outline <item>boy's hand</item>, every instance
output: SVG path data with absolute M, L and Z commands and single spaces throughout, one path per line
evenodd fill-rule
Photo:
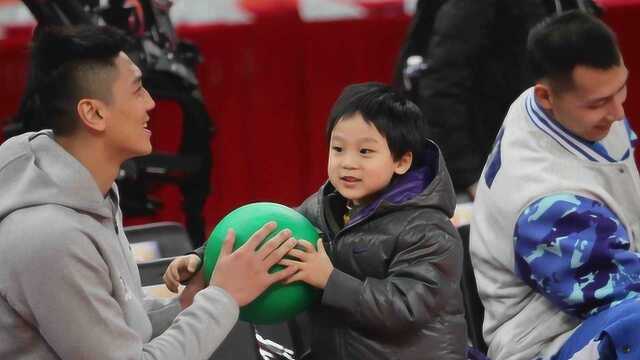
M 181 307 L 183 310 L 192 304 L 195 296 L 198 292 L 206 287 L 204 280 L 202 271 L 198 271 L 195 275 L 193 275 L 186 286 L 182 291 L 179 296 L 179 300 Z
M 300 261 L 285 259 L 281 260 L 279 264 L 290 267 L 296 267 L 300 270 L 284 282 L 287 284 L 297 281 L 302 281 L 320 289 L 324 289 L 334 268 L 324 248 L 322 240 L 318 238 L 317 243 L 318 251 L 309 243 L 305 241 L 299 241 L 298 244 L 302 246 L 305 251 L 294 249 L 290 250 L 288 255 L 299 259 Z
M 179 285 L 189 281 L 200 267 L 201 263 L 201 258 L 194 254 L 187 255 L 176 257 L 168 266 L 163 276 L 164 283 L 170 291 L 177 293 Z

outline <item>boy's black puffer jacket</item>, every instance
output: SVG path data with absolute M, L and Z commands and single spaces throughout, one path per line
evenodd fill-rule
M 466 330 L 460 284 L 463 252 L 461 240 L 450 221 L 455 205 L 455 198 L 450 178 L 439 150 L 433 143 L 428 142 L 425 152 L 428 166 L 412 171 L 394 180 L 380 198 L 357 212 L 342 230 L 334 225 L 344 212 L 345 199 L 328 183 L 304 202 L 298 210 L 313 222 L 324 234 L 324 243 L 335 268 L 323 293 L 321 303 L 310 311 L 312 322 L 312 351 L 314 360 L 435 359 L 441 360 L 464 359 L 466 339 Z

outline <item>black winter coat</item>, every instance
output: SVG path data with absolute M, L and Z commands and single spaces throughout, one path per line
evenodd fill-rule
M 455 198 L 450 179 L 443 160 L 436 146 L 429 142 L 426 168 L 414 170 L 396 179 L 377 200 L 358 211 L 342 229 L 331 225 L 341 221 L 346 202 L 328 182 L 297 209 L 321 230 L 328 253 L 335 268 L 323 292 L 321 303 L 311 310 L 312 334 L 311 346 L 314 360 L 436 359 L 440 360 L 465 359 L 466 329 L 460 286 L 463 251 L 459 236 L 449 219 L 455 208 Z
M 401 75 L 406 58 L 411 55 L 421 55 L 428 66 L 416 79 L 413 92 L 409 95 L 424 113 L 428 138 L 433 139 L 441 148 L 450 170 L 455 189 L 461 191 L 477 182 L 496 135 L 510 105 L 533 81 L 527 71 L 525 61 L 527 36 L 530 29 L 545 17 L 558 11 L 556 0 L 419 0 L 414 18 L 405 47 L 402 51 L 396 73 L 396 85 L 401 89 Z M 563 10 L 577 8 L 579 1 L 592 12 L 597 12 L 596 7 L 590 0 L 559 0 Z

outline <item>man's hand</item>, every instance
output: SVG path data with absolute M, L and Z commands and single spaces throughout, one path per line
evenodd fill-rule
M 324 289 L 334 268 L 324 248 L 322 240 L 318 238 L 317 243 L 317 252 L 311 243 L 304 241 L 299 241 L 298 244 L 302 246 L 305 251 L 293 249 L 287 254 L 300 260 L 299 261 L 287 259 L 280 260 L 280 264 L 292 268 L 297 268 L 300 270 L 285 281 L 286 284 L 298 281 L 302 281 L 320 289 Z
M 200 257 L 194 254 L 187 255 L 176 257 L 168 266 L 163 276 L 164 283 L 170 291 L 176 293 L 178 292 L 178 287 L 180 284 L 184 284 L 192 278 L 201 265 L 201 261 Z
M 252 301 L 271 285 L 293 275 L 297 269 L 295 266 L 289 266 L 275 273 L 269 273 L 268 270 L 282 259 L 298 242 L 291 237 L 291 231 L 287 229 L 280 232 L 257 250 L 260 244 L 276 227 L 275 222 L 269 222 L 252 235 L 250 239 L 234 252 L 233 247 L 235 240 L 235 232 L 230 229 L 225 239 L 210 281 L 210 285 L 221 287 L 225 290 L 238 302 L 239 306 L 244 306 Z

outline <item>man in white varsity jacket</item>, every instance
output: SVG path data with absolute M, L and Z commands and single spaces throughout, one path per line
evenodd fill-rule
M 613 32 L 598 19 L 581 12 L 571 12 L 545 20 L 530 32 L 526 55 L 537 82 L 512 104 L 482 174 L 475 203 L 470 242 L 472 259 L 479 292 L 485 307 L 484 335 L 489 347 L 488 356 L 495 360 L 514 359 L 583 359 L 640 358 L 640 249 L 640 178 L 634 161 L 633 148 L 637 139 L 623 113 L 628 73 Z

